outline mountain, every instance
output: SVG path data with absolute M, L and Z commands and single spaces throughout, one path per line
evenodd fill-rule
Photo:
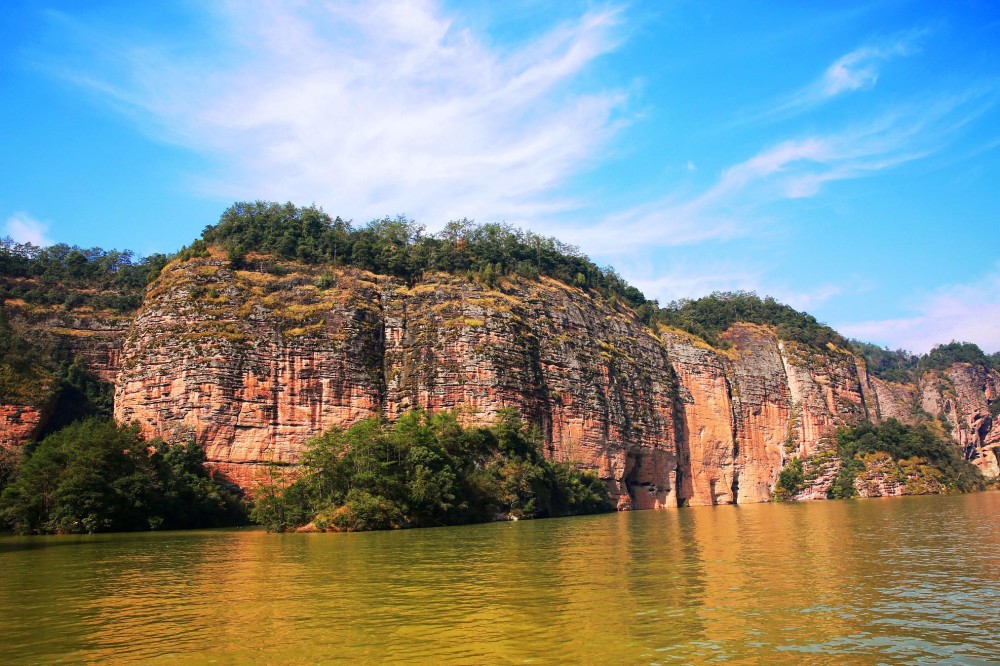
M 489 423 L 502 408 L 513 407 L 539 430 L 544 455 L 598 472 L 620 509 L 759 502 L 774 499 L 783 470 L 802 468 L 790 499 L 826 498 L 844 462 L 837 454 L 837 429 L 869 422 L 923 423 L 952 441 L 956 450 L 989 478 L 1000 475 L 1000 428 L 994 427 L 1000 396 L 1000 375 L 990 357 L 939 353 L 932 364 L 915 357 L 894 365 L 891 373 L 868 368 L 873 349 L 849 342 L 808 315 L 748 294 L 725 294 L 658 308 L 608 269 L 598 269 L 570 246 L 502 227 L 459 223 L 432 237 L 407 222 L 384 220 L 357 230 L 316 210 L 257 203 L 236 206 L 172 261 L 130 262 L 71 278 L 55 270 L 54 288 L 70 295 L 45 302 L 43 280 L 32 268 L 10 268 L 15 251 L 7 243 L 0 345 L 6 351 L 0 409 L 0 444 L 11 448 L 51 430 L 68 409 L 83 413 L 109 410 L 112 386 L 114 418 L 138 423 L 146 434 L 201 443 L 212 466 L 245 489 L 272 471 L 271 462 L 294 465 L 312 435 L 377 414 L 392 419 L 414 407 L 460 410 L 466 423 Z M 869 458 L 853 482 L 861 495 L 919 493 L 916 466 Z M 107 256 L 95 251 L 83 266 Z

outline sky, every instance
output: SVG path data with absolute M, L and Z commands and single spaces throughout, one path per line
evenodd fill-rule
M 453 218 L 508 223 L 576 244 L 599 265 L 610 265 L 660 304 L 722 290 L 754 290 L 806 311 L 850 337 L 920 353 L 949 340 L 973 341 L 989 353 L 1000 351 L 1000 7 L 992 1 L 780 2 L 704 1 L 594 2 L 379 0 L 329 2 L 4 0 L 0 15 L 0 233 L 18 240 L 170 253 L 191 242 L 233 202 L 260 199 L 316 206 L 357 223 L 401 213 L 435 231 Z

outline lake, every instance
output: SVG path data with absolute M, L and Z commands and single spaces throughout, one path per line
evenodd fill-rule
M 996 623 L 1000 613 L 1000 492 L 969 495 L 689 508 L 462 527 L 359 534 L 270 534 L 256 530 L 222 530 L 64 537 L 0 537 L 0 659 L 5 663 L 84 663 L 307 664 L 344 661 L 410 663 L 587 663 L 632 664 L 705 663 L 831 664 L 858 663 L 1000 663 Z

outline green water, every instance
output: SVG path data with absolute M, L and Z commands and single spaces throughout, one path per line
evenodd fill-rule
M 0 539 L 0 663 L 244 663 L 309 664 L 325 662 L 518 663 L 1000 663 L 997 623 L 1000 608 L 1000 492 L 968 495 L 651 511 L 578 518 L 385 533 L 330 535 L 274 535 L 251 530 Z

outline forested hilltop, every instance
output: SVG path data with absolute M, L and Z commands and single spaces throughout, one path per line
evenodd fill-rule
M 976 344 L 954 341 L 940 345 L 924 356 L 847 339 L 812 316 L 753 292 L 718 292 L 700 298 L 675 301 L 662 306 L 625 281 L 612 267 L 598 267 L 574 245 L 503 224 L 477 224 L 466 219 L 449 222 L 439 233 L 426 233 L 425 227 L 403 217 L 378 219 L 357 227 L 316 207 L 258 201 L 237 203 L 225 210 L 217 224 L 206 227 L 201 238 L 173 255 L 156 254 L 140 258 L 132 252 L 58 244 L 44 248 L 6 238 L 0 241 L 0 278 L 6 301 L 33 312 L 45 311 L 130 313 L 140 306 L 145 288 L 169 261 L 205 255 L 211 245 L 223 248 L 235 268 L 263 255 L 310 264 L 354 267 L 415 282 L 428 272 L 439 271 L 465 276 L 493 288 L 505 275 L 537 280 L 542 275 L 598 294 L 609 302 L 629 308 L 648 326 L 660 324 L 688 332 L 722 349 L 730 344 L 718 336 L 738 321 L 773 326 L 780 337 L 818 348 L 834 345 L 863 355 L 872 374 L 891 381 L 911 381 L 924 371 L 944 368 L 958 361 L 1000 369 L 1000 352 L 987 356 Z M 0 401 L 23 400 L 38 390 L 46 376 L 57 383 L 68 375 L 68 361 L 59 351 L 26 344 L 0 311 Z
M 855 344 L 809 314 L 751 292 L 718 292 L 696 299 L 682 299 L 662 306 L 625 281 L 612 267 L 598 267 L 574 245 L 504 224 L 477 224 L 466 219 L 449 222 L 440 233 L 427 234 L 425 227 L 403 217 L 378 219 L 357 228 L 339 217 L 333 218 L 319 208 L 259 201 L 238 203 L 226 210 L 217 224 L 205 228 L 201 239 L 176 254 L 181 258 L 204 254 L 211 245 L 221 246 L 236 267 L 245 264 L 248 253 L 264 254 L 311 264 L 344 265 L 414 281 L 432 270 L 464 275 L 493 287 L 502 276 L 514 275 L 533 280 L 543 275 L 599 294 L 611 302 L 625 304 L 647 325 L 661 324 L 690 332 L 714 346 L 728 346 L 718 335 L 739 321 L 774 326 L 780 337 L 818 347 L 833 344 L 845 349 Z M 856 342 L 859 351 L 877 347 Z M 906 354 L 882 350 L 889 356 Z M 1000 352 L 992 360 L 1000 362 Z
M 728 345 L 717 336 L 738 321 L 775 326 L 780 337 L 819 347 L 831 344 L 863 354 L 875 375 L 904 382 L 921 369 L 940 369 L 959 361 L 1000 368 L 1000 351 L 988 357 L 975 344 L 952 342 L 940 345 L 926 355 L 914 355 L 901 349 L 894 351 L 844 337 L 809 314 L 751 292 L 720 292 L 694 299 L 682 299 L 662 306 L 628 283 L 611 267 L 598 267 L 574 245 L 505 224 L 477 224 L 467 219 L 449 222 L 441 232 L 428 234 L 424 226 L 403 217 L 378 219 L 357 227 L 318 208 L 259 201 L 236 203 L 222 214 L 219 223 L 206 227 L 200 239 L 174 256 L 185 257 L 203 253 L 212 245 L 221 245 L 234 265 L 244 264 L 248 253 L 266 254 L 313 264 L 345 265 L 415 281 L 430 270 L 464 274 L 493 286 L 501 276 L 514 275 L 535 280 L 542 275 L 598 293 L 609 300 L 629 306 L 647 325 L 658 323 L 688 331 L 716 347 Z M 150 264 L 155 267 L 160 260 L 157 256 Z
M 989 356 L 973 343 L 954 341 L 936 346 L 928 354 L 918 355 L 899 349 L 894 351 L 852 339 L 851 344 L 854 349 L 865 358 L 870 373 L 890 381 L 901 382 L 912 381 L 923 373 L 932 370 L 942 370 L 956 363 L 963 363 L 1000 370 L 1000 351 Z

